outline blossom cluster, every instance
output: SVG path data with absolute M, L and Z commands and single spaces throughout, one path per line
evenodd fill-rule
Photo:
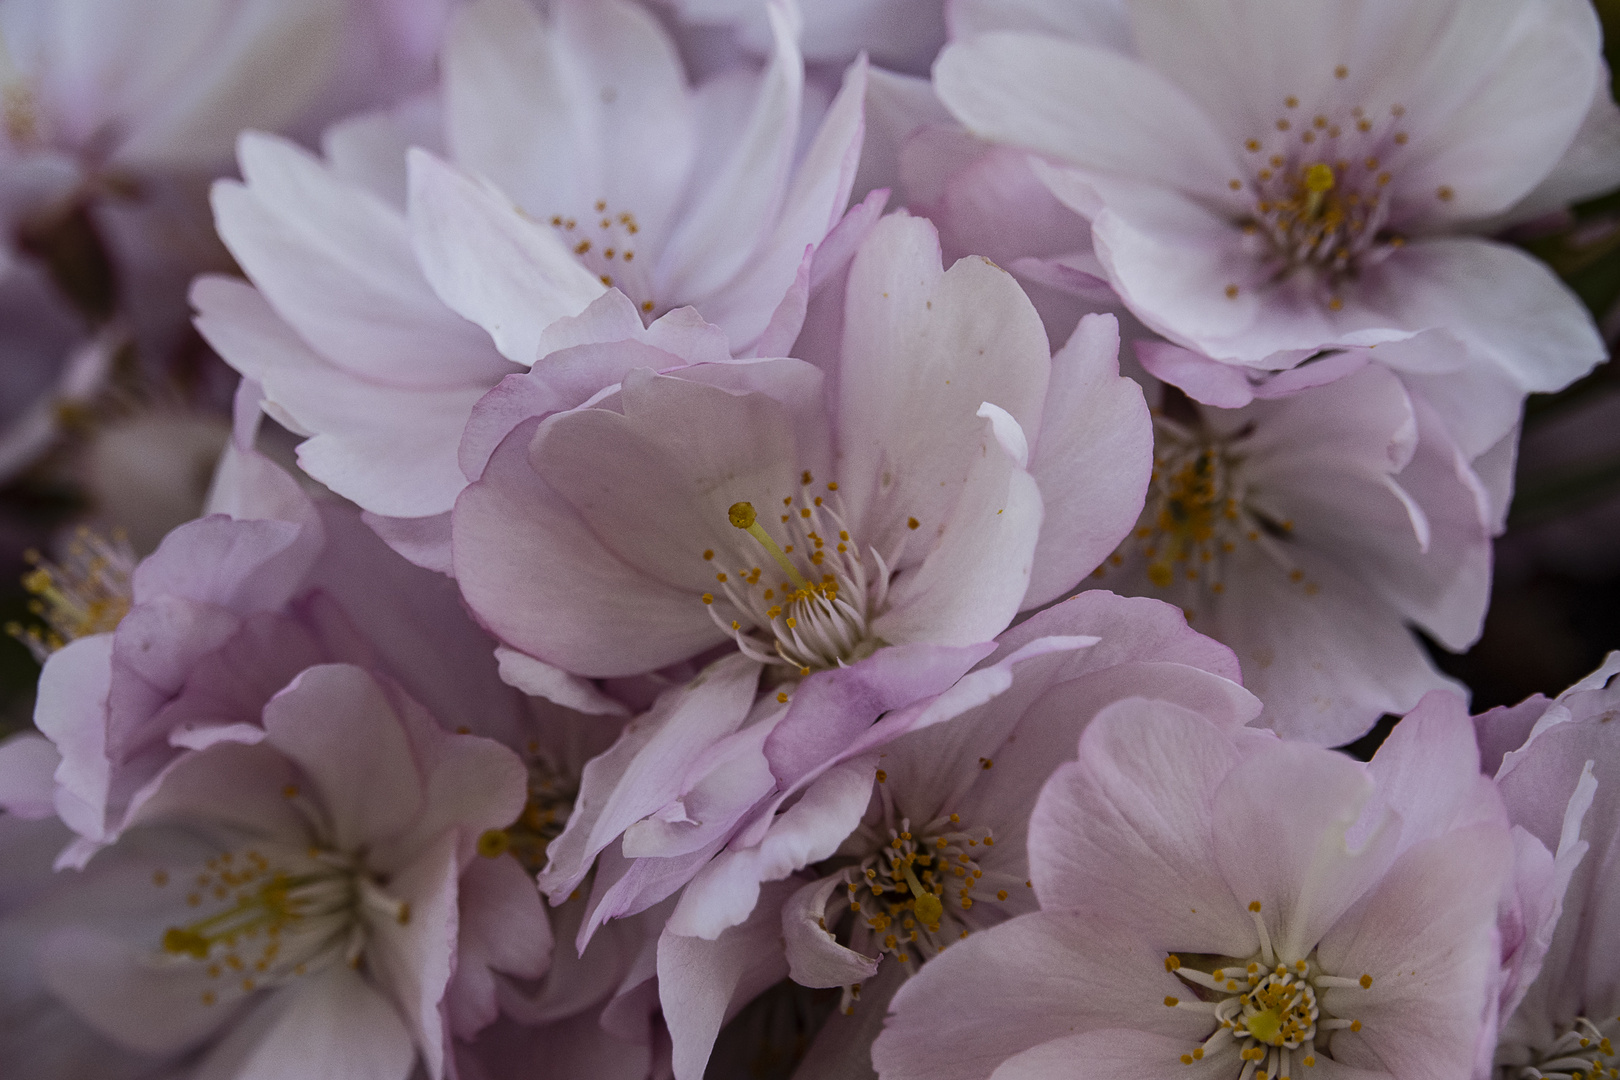
M 1120 1074 L 1217 1080 L 1617 1080 L 1620 999 L 1620 652 L 1562 694 L 1471 715 L 1467 691 L 1433 660 L 1481 637 L 1529 394 L 1563 390 L 1608 355 L 1582 300 L 1512 238 L 1620 185 L 1620 119 L 1589 0 L 371 0 L 0 0 L 0 348 L 29 357 L 0 401 L 0 479 L 28 470 L 111 380 L 182 340 L 223 361 L 205 499 L 140 542 L 88 530 L 25 577 L 40 622 L 13 631 L 42 661 L 31 727 L 0 743 L 0 1073 L 28 1080 L 573 1080 L 1052 1080 Z M 1370 761 L 1340 751 L 1390 716 Z

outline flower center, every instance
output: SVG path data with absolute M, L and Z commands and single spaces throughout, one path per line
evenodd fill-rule
M 213 910 L 190 922 L 169 927 L 161 938 L 161 952 L 177 963 L 205 963 L 208 976 L 215 981 L 202 995 L 203 1003 L 213 1005 L 226 996 L 240 996 L 326 967 L 340 958 L 357 967 L 369 936 L 368 920 L 381 917 L 405 924 L 410 918 L 410 905 L 389 895 L 360 858 L 313 846 L 305 851 L 270 848 L 229 851 L 207 860 L 184 898 L 188 908 Z M 159 870 L 152 879 L 159 889 L 170 885 L 168 872 Z
M 1177 390 L 1166 387 L 1165 408 L 1155 414 L 1155 463 L 1143 512 L 1132 536 L 1093 575 L 1104 579 L 1112 568 L 1139 562 L 1148 582 L 1168 601 L 1178 603 L 1191 618 L 1196 611 L 1227 591 L 1228 563 L 1243 545 L 1257 546 L 1284 571 L 1289 580 L 1313 596 L 1319 585 L 1307 580 L 1288 550 L 1293 521 L 1268 513 L 1261 504 L 1261 496 L 1245 479 L 1246 444 L 1254 430 L 1252 424 L 1227 435 L 1208 430 L 1197 407 Z
M 1257 900 L 1248 907 L 1260 935 L 1261 951 L 1247 960 L 1227 962 L 1208 971 L 1185 965 L 1175 953 L 1165 959 L 1165 969 L 1177 975 L 1198 997 L 1187 1002 L 1173 996 L 1164 998 L 1164 1005 L 1211 1015 L 1216 1029 L 1201 1045 L 1180 1056 L 1183 1063 L 1191 1065 L 1228 1040 L 1236 1041 L 1243 1066 L 1239 1080 L 1289 1080 L 1295 1062 L 1309 1069 L 1317 1065 L 1318 1039 L 1329 1039 L 1336 1030 L 1360 1031 L 1358 1020 L 1324 1016 L 1319 999 L 1320 991 L 1332 988 L 1371 988 L 1373 979 L 1365 974 L 1354 980 L 1324 973 L 1313 956 L 1290 961 L 1276 955 L 1260 913 L 1261 905 Z
M 61 565 L 43 559 L 38 552 L 30 551 L 24 556 L 35 567 L 22 577 L 23 588 L 33 596 L 29 609 L 44 625 L 25 626 L 15 622 L 6 624 L 6 632 L 24 644 L 40 662 L 73 640 L 114 630 L 129 611 L 132 603 L 131 578 L 138 560 L 124 535 L 116 530 L 108 539 L 82 528 L 76 534 Z
M 765 526 L 752 502 L 737 502 L 727 511 L 730 523 L 767 554 L 775 570 L 767 579 L 764 567 L 744 561 L 750 552 L 746 546 L 730 553 L 737 560 L 719 569 L 715 575 L 722 596 L 706 593 L 702 597 L 716 623 L 735 639 L 743 652 L 762 663 L 788 669 L 800 676 L 846 664 L 871 654 L 884 643 L 870 632 L 871 620 L 883 611 L 891 573 L 888 563 L 872 548 L 864 558 L 837 508 L 837 483 L 829 482 L 826 495 L 784 496 L 778 525 L 785 542 L 780 544 Z M 716 563 L 719 557 L 711 550 L 702 553 L 705 560 Z M 802 482 L 807 489 L 813 481 L 807 471 Z M 729 622 L 721 609 L 729 609 Z
M 1616 1052 L 1610 1036 L 1605 1034 L 1605 1029 L 1612 1031 L 1620 1024 L 1620 1018 L 1599 1025 L 1585 1017 L 1579 1017 L 1550 1046 L 1532 1053 L 1530 1063 L 1502 1068 L 1498 1074 L 1505 1079 L 1513 1076 L 1521 1080 L 1615 1080 L 1620 1077 L 1620 1068 L 1616 1068 Z
M 990 857 L 997 843 L 990 830 L 965 827 L 957 813 L 943 814 L 917 829 L 897 810 L 883 770 L 877 773 L 883 816 L 878 823 L 863 823 L 845 845 L 866 853 L 844 868 L 846 902 L 826 923 L 849 948 L 870 956 L 891 955 L 911 970 L 987 922 L 1000 921 L 993 915 L 983 919 L 973 914 L 976 904 L 1001 905 L 1017 890 L 1030 889 L 1030 883 L 997 869 Z M 844 988 L 841 1010 L 849 1013 L 860 994 L 860 983 Z M 981 759 L 979 769 L 991 768 L 990 759 Z
M 633 212 L 611 208 L 606 199 L 597 199 L 593 205 L 591 214 L 583 218 L 555 213 L 549 220 L 579 260 L 609 288 L 616 287 L 636 301 L 644 316 L 653 315 L 658 305 L 650 296 L 650 286 L 645 269 L 645 261 L 636 263 L 638 238 L 641 228 Z
M 549 844 L 563 832 L 573 811 L 579 790 L 579 779 L 543 758 L 536 757 L 529 762 L 529 781 L 526 805 L 516 821 L 504 829 L 489 829 L 479 837 L 477 848 L 480 855 L 493 859 L 510 852 L 529 872 L 537 873 L 545 867 Z
M 1235 299 L 1245 285 L 1263 288 L 1287 278 L 1310 283 L 1332 311 L 1343 307 L 1339 287 L 1363 265 L 1382 257 L 1405 240 L 1387 229 L 1393 168 L 1410 140 L 1402 125 L 1405 108 L 1393 103 L 1385 112 L 1350 106 L 1331 90 L 1318 110 L 1303 107 L 1297 95 L 1284 98 L 1284 109 L 1268 130 L 1242 143 L 1249 175 L 1228 180 L 1229 189 L 1252 197 L 1252 209 L 1237 219 L 1260 271 L 1247 282 L 1228 283 L 1225 293 Z M 1452 188 L 1441 185 L 1434 194 L 1442 203 L 1453 198 Z M 1347 67 L 1334 69 L 1337 83 L 1349 78 Z

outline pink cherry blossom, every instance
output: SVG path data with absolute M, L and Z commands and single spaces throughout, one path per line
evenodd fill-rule
M 99 918 L 67 919 L 41 945 L 43 979 L 59 997 L 109 1038 L 142 1052 L 162 1053 L 203 1046 L 206 1068 L 221 1076 L 249 1076 L 294 1056 L 311 1072 L 405 1079 L 419 1059 L 431 1077 L 443 1076 L 446 1050 L 445 997 L 456 962 L 459 893 L 477 862 L 476 837 L 517 817 L 525 799 L 524 769 L 515 754 L 489 739 L 446 733 L 417 703 L 353 665 L 308 668 L 264 706 L 264 739 L 255 745 L 222 742 L 179 761 L 132 822 L 144 828 L 98 858 L 134 862 L 134 872 L 85 886 L 110 890 Z
M 1362 6 L 1301 9 L 1279 4 L 1215 5 L 1189 23 L 1179 5 L 1143 1 L 1124 5 L 1079 5 L 1082 17 L 1014 19 L 1010 30 L 960 20 L 967 35 L 942 53 L 935 82 L 942 98 L 972 131 L 1049 156 L 1037 169 L 1057 196 L 1091 221 L 1095 251 L 1115 288 L 1143 322 L 1177 343 L 1229 363 L 1275 369 L 1324 346 L 1393 342 L 1425 329 L 1446 328 L 1462 340 L 1479 362 L 1498 367 L 1525 390 L 1557 389 L 1583 373 L 1604 354 L 1589 317 L 1547 269 L 1514 249 L 1465 235 L 1489 227 L 1554 173 L 1590 112 L 1606 115 L 1597 25 L 1589 5 L 1508 0 L 1483 11 L 1453 3 L 1397 12 Z M 1620 160 L 1601 139 L 1592 145 L 1605 180 L 1571 166 L 1554 186 L 1602 190 L 1620 176 Z
M 1364 356 L 1343 354 L 1284 372 L 1256 393 L 1245 384 L 1228 398 L 1212 378 L 1199 388 L 1203 397 L 1238 408 L 1201 407 L 1171 388 L 1163 391 L 1157 417 L 1156 476 L 1136 532 L 1095 575 L 1096 586 L 1158 597 L 1182 606 L 1196 627 L 1233 647 L 1243 665 L 1246 685 L 1267 703 L 1267 722 L 1285 735 L 1336 746 L 1362 735 L 1382 714 L 1410 710 L 1426 691 L 1447 685 L 1407 626 L 1416 625 L 1455 651 L 1478 638 L 1490 594 L 1490 500 L 1433 409 L 1383 365 L 1369 365 Z M 1141 347 L 1156 368 L 1175 360 Z M 1234 376 L 1236 369 L 1213 364 L 1197 370 Z M 1376 350 L 1416 350 L 1421 343 L 1406 342 Z
M 875 228 L 849 270 L 841 352 L 825 372 L 795 359 L 693 366 L 664 373 L 632 369 L 616 391 L 577 409 L 544 415 L 511 413 L 504 439 L 458 504 L 454 521 L 457 578 L 471 607 L 508 647 L 553 668 L 585 677 L 621 677 L 652 671 L 727 643 L 788 679 L 860 659 L 881 644 L 972 645 L 992 639 L 1019 609 L 1062 596 L 1123 536 L 1142 479 L 1144 422 L 1137 390 L 1114 373 L 1116 341 L 1106 319 L 1087 323 L 1054 359 L 1032 310 L 1009 276 L 976 259 L 942 271 L 934 231 L 924 222 L 897 216 Z M 537 559 L 555 569 L 544 576 L 527 572 Z
M 1054 1077 L 1131 1069 L 1156 1075 L 1285 1076 L 1307 1068 L 1334 1074 L 1470 1076 L 1476 1041 L 1495 993 L 1497 902 L 1509 882 L 1513 848 L 1502 803 L 1477 772 L 1477 752 L 1455 754 L 1457 737 L 1471 745 L 1472 727 L 1460 708 L 1401 731 L 1365 766 L 1324 750 L 1244 729 L 1231 731 L 1182 706 L 1139 698 L 1110 705 L 1081 734 L 1078 761 L 1059 767 L 1042 791 L 1030 825 L 1029 869 L 1041 910 L 969 937 L 929 963 L 896 994 L 889 1025 L 874 1047 L 874 1063 L 883 1078 Z

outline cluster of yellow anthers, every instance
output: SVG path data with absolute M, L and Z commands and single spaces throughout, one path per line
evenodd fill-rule
M 1215 1021 L 1215 1030 L 1202 1045 L 1181 1056 L 1182 1063 L 1191 1065 L 1228 1040 L 1236 1041 L 1244 1065 L 1240 1080 L 1289 1080 L 1294 1061 L 1309 1069 L 1317 1064 L 1316 1039 L 1337 1030 L 1360 1031 L 1359 1020 L 1323 1017 L 1318 992 L 1331 988 L 1370 988 L 1374 980 L 1366 973 L 1353 980 L 1327 974 L 1309 957 L 1285 962 L 1276 956 L 1260 912 L 1260 901 L 1248 906 L 1260 936 L 1261 950 L 1256 957 L 1207 972 L 1186 966 L 1175 953 L 1165 959 L 1165 969 L 1201 992 L 1198 1000 L 1185 1001 L 1172 995 L 1164 998 L 1164 1006 L 1205 1013 Z
M 1244 544 L 1259 546 L 1271 562 L 1309 597 L 1320 590 L 1293 561 L 1287 542 L 1295 527 L 1291 520 L 1275 520 L 1256 507 L 1244 475 L 1246 427 L 1226 436 L 1208 430 L 1195 414 L 1184 423 L 1155 411 L 1155 462 L 1144 510 L 1134 533 L 1092 575 L 1104 580 L 1112 568 L 1124 567 L 1128 557 L 1140 558 L 1148 583 L 1167 594 L 1163 598 L 1180 603 L 1190 620 L 1206 601 L 1225 594 L 1226 560 Z
M 408 924 L 411 905 L 388 895 L 354 858 L 313 847 L 304 852 L 228 851 L 207 860 L 185 895 L 185 905 L 195 909 L 218 905 L 218 909 L 189 923 L 168 927 L 161 939 L 162 952 L 175 959 L 207 964 L 206 975 L 221 982 L 202 993 L 203 1004 L 214 1005 L 224 991 L 247 994 L 320 969 L 340 956 L 352 966 L 358 966 L 367 938 L 362 911 Z M 171 884 L 167 870 L 153 873 L 153 884 L 162 890 Z
M 524 809 L 513 823 L 505 828 L 488 830 L 481 835 L 477 844 L 478 854 L 488 858 L 497 858 L 510 852 L 527 870 L 538 873 L 545 866 L 549 844 L 563 832 L 572 813 L 578 794 L 578 779 L 538 755 L 538 746 L 531 743 L 531 759 L 528 766 L 529 776 L 528 796 Z
M 14 621 L 5 625 L 6 632 L 23 643 L 40 662 L 75 639 L 114 630 L 129 611 L 132 601 L 131 580 L 137 561 L 125 535 L 119 530 L 104 538 L 83 527 L 76 534 L 61 564 L 46 560 L 35 550 L 24 555 L 33 568 L 22 577 L 23 588 L 33 597 L 28 608 L 44 625 L 25 626 Z
M 615 259 L 622 265 L 621 275 L 627 274 L 635 259 L 634 238 L 640 233 L 640 225 L 634 213 L 629 211 L 611 212 L 606 199 L 597 199 L 593 205 L 596 220 L 594 232 L 588 222 L 584 227 L 575 216 L 556 214 L 549 219 L 550 225 L 561 233 L 570 244 L 573 252 L 607 287 L 625 289 L 627 283 L 614 277 Z M 653 312 L 656 303 L 651 299 L 643 299 L 640 306 L 643 312 Z
M 882 644 L 870 632 L 870 620 L 883 610 L 890 574 L 888 562 L 873 549 L 870 570 L 836 505 L 838 484 L 827 482 L 826 493 L 783 497 L 780 523 L 787 543 L 780 543 L 768 532 L 752 502 L 737 502 L 728 509 L 729 524 L 750 536 L 770 557 L 784 577 L 777 582 L 763 581 L 764 568 L 744 563 L 741 568 L 719 564 L 715 576 L 721 594 L 703 593 L 702 600 L 717 625 L 735 639 L 741 651 L 762 663 L 790 669 L 799 676 L 849 663 L 868 655 Z M 717 611 L 717 599 L 732 609 L 729 621 Z M 705 549 L 702 558 L 714 565 L 717 552 Z M 800 481 L 808 489 L 815 481 L 807 470 Z
M 1615 1064 L 1616 1052 L 1612 1041 L 1588 1017 L 1578 1017 L 1572 1024 L 1552 1045 L 1542 1050 L 1536 1061 L 1522 1066 L 1518 1072 L 1519 1080 L 1620 1080 L 1620 1070 Z M 1611 1022 L 1620 1026 L 1620 1016 Z
M 1254 197 L 1253 210 L 1242 222 L 1243 231 L 1263 243 L 1276 258 L 1271 281 L 1306 266 L 1322 272 L 1329 289 L 1328 308 L 1339 311 L 1343 300 L 1330 292 L 1340 279 L 1354 273 L 1359 255 L 1376 245 L 1399 247 L 1404 239 L 1383 229 L 1389 208 L 1385 190 L 1395 177 L 1387 165 L 1410 140 L 1401 123 L 1406 111 L 1400 104 L 1391 105 L 1386 117 L 1378 117 L 1357 105 L 1340 115 L 1332 104 L 1314 115 L 1302 114 L 1298 96 L 1285 97 L 1283 114 L 1274 122 L 1275 131 L 1244 140 L 1243 148 L 1256 164 L 1247 180 L 1235 176 L 1227 184 L 1232 192 L 1250 191 Z M 1434 192 L 1440 201 L 1449 201 L 1455 193 L 1443 184 Z M 1243 289 L 1238 282 L 1226 285 L 1226 296 L 1235 299 Z M 1341 65 L 1333 72 L 1339 81 L 1349 78 L 1348 69 Z

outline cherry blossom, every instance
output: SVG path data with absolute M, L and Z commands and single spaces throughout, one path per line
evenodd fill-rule
M 419 1057 L 433 1077 L 443 1076 L 446 1038 L 443 1002 L 454 966 L 460 882 L 476 858 L 476 836 L 517 816 L 524 799 L 523 768 L 512 752 L 485 738 L 445 733 L 418 704 L 354 666 L 330 665 L 308 668 L 264 706 L 264 740 L 254 745 L 222 742 L 180 761 L 132 822 L 144 828 L 99 857 L 135 863 L 145 880 L 132 891 L 132 872 L 102 880 L 101 918 L 67 919 L 41 945 L 42 976 L 55 993 L 106 1036 L 141 1052 L 166 1053 L 206 1044 L 206 1067 L 223 1076 L 252 1075 L 292 1055 L 308 1070 L 405 1079 Z
M 1183 607 L 1196 627 L 1233 647 L 1244 667 L 1246 685 L 1267 703 L 1267 722 L 1288 736 L 1336 746 L 1360 736 L 1384 713 L 1408 711 L 1426 691 L 1447 685 L 1407 626 L 1417 625 L 1451 649 L 1464 649 L 1478 637 L 1490 593 L 1489 499 L 1433 409 L 1387 368 L 1351 354 L 1296 368 L 1267 384 L 1266 397 L 1229 410 L 1198 405 L 1173 388 L 1163 389 L 1156 418 L 1155 476 L 1137 530 L 1093 576 L 1096 586 L 1166 599 Z M 1379 350 L 1417 347 L 1406 342 Z
M 1478 756 L 1452 754 L 1455 735 L 1472 743 L 1471 725 L 1461 709 L 1424 719 L 1396 734 L 1366 767 L 1328 751 L 1248 730 L 1229 731 L 1183 706 L 1139 698 L 1104 708 L 1080 737 L 1079 761 L 1059 767 L 1040 795 L 1030 827 L 1030 870 L 1040 910 L 971 936 L 926 965 L 895 995 L 893 1015 L 873 1054 L 881 1077 L 1052 1077 L 1073 1075 L 1076 1061 L 1099 1072 L 1128 1068 L 1234 1077 L 1290 1076 L 1297 1068 L 1466 1077 L 1495 986 L 1497 906 L 1510 878 L 1513 846 L 1501 800 L 1477 772 Z
M 1586 4 L 1505 2 L 1482 9 L 1447 3 L 1396 12 L 1361 6 L 1217 5 L 1191 16 L 1178 5 L 1143 1 L 1124 6 L 1079 5 L 1097 16 L 971 34 L 942 53 L 935 84 L 944 102 L 976 133 L 1039 152 L 1056 163 L 1036 168 L 1057 196 L 1091 221 L 1096 257 L 1133 313 L 1170 340 L 1225 362 L 1268 369 L 1287 368 L 1321 347 L 1400 340 L 1424 329 L 1445 328 L 1525 390 L 1557 390 L 1604 356 L 1589 317 L 1546 269 L 1517 250 L 1470 236 L 1509 210 L 1558 168 L 1590 111 L 1605 115 L 1595 18 Z M 1618 173 L 1606 147 L 1607 177 L 1584 190 L 1603 190 Z

